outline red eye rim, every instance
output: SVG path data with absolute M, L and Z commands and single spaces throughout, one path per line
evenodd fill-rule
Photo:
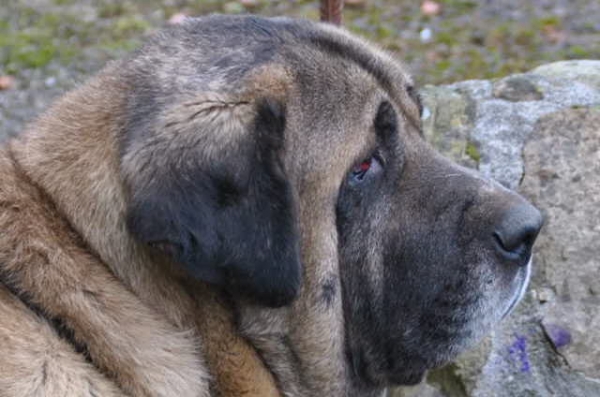
M 380 174 L 382 170 L 382 166 L 383 162 L 377 154 L 373 154 L 370 158 L 365 159 L 360 163 L 356 164 L 349 175 L 351 184 L 361 183 L 367 178 Z
M 362 182 L 363 180 L 367 175 L 372 167 L 373 163 L 373 157 L 370 158 L 363 161 L 359 164 L 354 167 L 352 171 L 352 179 L 356 182 Z
M 359 174 L 367 172 L 371 167 L 372 163 L 372 158 L 370 158 L 364 161 L 354 168 L 353 173 L 355 174 Z

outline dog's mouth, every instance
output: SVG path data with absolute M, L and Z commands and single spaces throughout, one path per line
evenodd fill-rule
M 393 385 L 412 386 L 421 383 L 431 366 L 425 365 L 418 358 L 410 365 L 403 365 L 399 370 L 397 361 L 401 357 L 388 357 L 388 364 L 390 367 L 386 371 L 369 361 L 364 351 L 355 351 L 347 350 L 346 352 L 349 363 L 354 375 L 354 379 L 364 386 L 371 387 L 376 387 L 384 385 Z
M 502 316 L 502 320 L 509 315 L 515 308 L 524 296 L 530 281 L 532 264 L 532 258 L 529 258 L 527 265 L 523 268 L 522 277 L 520 274 L 520 284 L 515 293 L 509 305 L 506 310 Z
M 424 350 L 420 347 L 414 345 L 407 351 L 401 352 L 389 346 L 403 345 L 405 341 L 393 340 L 388 343 L 384 355 L 384 359 L 376 365 L 372 360 L 369 350 L 364 347 L 349 351 L 350 364 L 356 377 L 373 385 L 389 384 L 410 386 L 421 382 L 429 370 L 438 368 L 452 361 L 461 353 L 475 345 L 483 336 L 487 334 L 492 326 L 507 317 L 517 306 L 524 296 L 530 281 L 532 265 L 532 261 L 530 257 L 525 266 L 520 267 L 513 280 L 509 291 L 505 291 L 503 299 L 496 295 L 495 303 L 488 305 L 486 311 L 463 316 L 463 321 L 453 321 L 447 324 L 440 323 L 432 329 L 430 334 L 419 340 L 420 346 L 438 344 L 434 350 L 429 346 Z M 455 312 L 447 317 L 456 316 Z

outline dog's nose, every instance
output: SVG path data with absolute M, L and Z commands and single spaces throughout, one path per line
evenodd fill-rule
M 494 231 L 494 236 L 497 250 L 505 259 L 523 266 L 527 264 L 531 255 L 531 249 L 542 226 L 543 220 L 541 213 L 534 207 L 527 203 L 521 203 L 509 209 L 506 213 L 505 213 Z

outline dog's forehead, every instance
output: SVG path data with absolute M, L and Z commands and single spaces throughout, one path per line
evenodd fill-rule
M 184 24 L 170 28 L 155 35 L 139 50 L 133 55 L 131 69 L 135 78 L 143 81 L 145 89 L 150 86 L 165 94 L 200 91 L 233 91 L 242 89 L 247 76 L 267 64 L 281 63 L 309 75 L 313 72 L 318 71 L 329 78 L 336 72 L 344 78 L 351 79 L 349 71 L 342 70 L 351 65 L 366 72 L 403 108 L 411 108 L 409 91 L 413 83 L 399 62 L 386 53 L 340 29 L 324 24 L 303 20 L 295 20 L 282 18 L 234 17 L 211 16 L 200 18 L 189 18 Z
M 353 65 L 333 65 L 329 62 L 320 70 L 313 70 L 298 78 L 293 87 L 294 92 L 288 97 L 288 130 L 290 139 L 296 139 L 314 153 L 322 152 L 327 153 L 327 157 L 354 157 L 365 147 L 372 146 L 375 138 L 374 129 L 374 120 L 378 105 L 385 97 L 385 93 L 371 76 Z
M 292 148 L 297 151 L 311 150 L 313 159 L 324 159 L 334 156 L 353 161 L 374 140 L 373 121 L 379 104 L 384 100 L 391 101 L 402 119 L 418 123 L 418 108 L 410 94 L 411 81 L 399 63 L 386 54 L 340 29 L 308 21 L 246 17 L 220 17 L 214 16 L 189 20 L 181 26 L 174 27 L 157 35 L 132 57 L 129 68 L 133 88 L 130 95 L 128 120 L 130 125 L 151 125 L 159 114 L 186 98 L 194 98 L 204 92 L 226 95 L 232 94 L 235 101 L 253 101 L 268 97 L 285 102 L 287 125 Z M 336 161 L 340 168 L 348 168 L 346 161 Z M 322 162 L 321 167 L 329 167 Z

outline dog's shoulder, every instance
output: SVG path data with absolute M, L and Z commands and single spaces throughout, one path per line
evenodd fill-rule
M 0 323 L 0 389 L 0 396 L 4 397 L 41 395 L 80 396 L 84 397 L 103 396 L 111 397 L 124 396 L 123 392 L 111 381 L 85 360 L 84 356 L 76 352 L 71 345 L 61 339 L 47 321 L 29 308 L 1 283 L 0 285 L 0 315 L 2 319 L 10 319 Z
M 122 395 L 123 391 L 137 395 L 155 395 L 208 396 L 206 371 L 193 332 L 180 329 L 144 303 L 116 278 L 73 229 L 47 195 L 20 166 L 6 147 L 0 150 L 0 277 L 0 366 L 0 394 L 9 389 L 9 395 L 29 395 L 35 391 L 48 395 Z M 114 374 L 110 381 L 100 373 Z M 91 356 L 92 365 L 85 360 Z M 23 391 L 28 386 L 31 393 Z

